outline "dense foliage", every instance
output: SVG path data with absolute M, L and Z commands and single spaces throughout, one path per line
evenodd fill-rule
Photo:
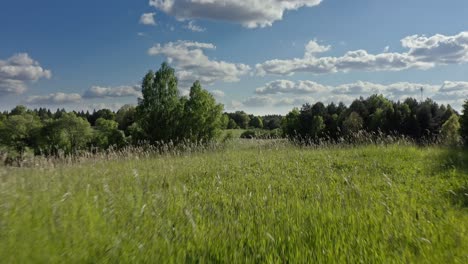
M 326 106 L 320 102 L 313 105 L 306 104 L 300 109 L 293 109 L 285 118 L 282 125 L 284 133 L 287 137 L 301 140 L 312 141 L 326 140 L 337 141 L 343 139 L 351 138 L 357 133 L 361 131 L 386 135 L 396 135 L 405 136 L 420 141 L 429 140 L 433 142 L 439 140 L 454 143 L 459 141 L 459 130 L 460 126 L 458 115 L 450 106 L 440 105 L 430 99 L 423 102 L 410 98 L 403 101 L 394 102 L 380 95 L 373 95 L 368 98 L 361 98 L 356 100 L 348 107 L 341 103 L 337 105 L 333 103 Z M 462 120 L 466 123 L 466 113 Z

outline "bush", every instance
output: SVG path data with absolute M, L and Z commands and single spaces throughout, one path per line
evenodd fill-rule
M 240 137 L 240 138 L 247 139 L 277 139 L 282 137 L 281 129 L 269 130 L 253 129 L 255 130 L 248 130 L 242 133 Z

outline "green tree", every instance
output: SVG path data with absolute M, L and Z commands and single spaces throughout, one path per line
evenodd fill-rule
M 261 117 L 255 116 L 250 120 L 249 126 L 255 128 L 262 129 L 263 127 L 263 121 Z
M 183 131 L 189 133 L 184 136 L 185 139 L 189 139 L 192 141 L 201 141 L 206 142 L 212 140 L 221 133 L 223 111 L 223 107 L 221 104 L 217 104 L 215 98 L 207 91 L 202 88 L 200 82 L 196 81 L 191 88 L 189 98 L 185 104 L 184 113 L 184 126 L 187 128 Z
M 291 112 L 289 112 L 283 120 L 282 123 L 282 129 L 285 136 L 291 138 L 295 138 L 300 135 L 298 135 L 298 134 L 300 127 L 300 113 L 298 108 L 294 108 Z
M 26 111 L 15 111 L 15 115 L 10 115 L 7 119 L 0 123 L 0 145 L 6 146 L 10 150 L 15 152 L 20 156 L 18 157 L 23 157 L 24 153 L 29 148 L 35 148 L 37 143 L 40 131 L 42 125 L 39 118 L 35 115 L 27 112 Z
M 359 132 L 363 127 L 363 123 L 364 123 L 362 118 L 358 113 L 353 111 L 346 119 L 343 123 L 343 128 L 346 134 L 351 135 L 351 134 Z
M 124 105 L 124 106 L 120 108 L 117 112 L 115 116 L 115 121 L 119 122 L 118 123 L 118 128 L 123 131 L 128 135 L 129 135 L 129 133 L 128 128 L 135 122 L 136 118 L 136 109 L 134 106 L 128 105 Z
M 87 148 L 92 139 L 93 132 L 89 122 L 85 119 L 77 116 L 73 113 L 63 113 L 60 118 L 47 123 L 42 132 L 42 141 L 41 148 L 43 152 L 52 155 L 57 155 L 61 150 L 66 154 L 75 154 L 79 151 Z
M 137 114 L 139 126 L 145 134 L 148 140 L 152 143 L 160 141 L 167 142 L 171 140 L 176 141 L 180 139 L 181 133 L 185 132 L 180 130 L 180 125 L 183 115 L 183 102 L 179 97 L 179 92 L 177 86 L 177 80 L 174 70 L 167 63 L 163 63 L 160 68 L 155 74 L 151 71 L 147 73 L 142 82 L 142 89 L 143 97 L 137 108 Z
M 102 149 L 106 149 L 112 146 L 119 147 L 117 148 L 123 147 L 126 143 L 125 136 L 123 132 L 118 129 L 118 123 L 111 120 L 107 120 L 103 118 L 96 119 L 94 142 L 96 146 Z
M 250 117 L 243 111 L 237 111 L 234 113 L 230 114 L 230 116 L 236 123 L 239 128 L 243 129 L 247 129 L 250 121 Z
M 463 139 L 465 144 L 468 145 L 468 101 L 467 99 L 463 105 L 463 107 L 462 114 L 460 122 L 461 128 L 461 135 Z
M 10 115 L 22 115 L 26 114 L 28 110 L 27 109 L 26 107 L 22 105 L 19 105 L 17 106 L 11 110 Z
M 450 145 L 457 145 L 459 144 L 461 140 L 460 133 L 460 125 L 459 118 L 456 114 L 452 114 L 452 115 L 443 125 L 440 133 L 441 141 L 443 144 Z
M 221 118 L 221 129 L 228 129 L 229 120 L 230 120 L 229 116 L 227 114 L 223 114 Z
M 228 125 L 227 124 L 227 129 L 237 129 L 239 128 L 236 122 L 231 118 L 229 118 Z
M 310 136 L 314 139 L 318 139 L 325 128 L 324 120 L 323 120 L 322 116 L 318 116 L 318 115 L 313 117 L 311 127 Z

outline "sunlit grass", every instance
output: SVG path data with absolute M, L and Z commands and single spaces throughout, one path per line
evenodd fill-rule
M 44 263 L 123 262 L 131 263 L 140 262 L 220 262 L 233 263 L 240 262 L 359 263 L 402 263 L 415 262 L 438 263 L 468 263 L 468 156 L 460 150 L 392 145 L 388 146 L 309 148 L 294 147 L 283 141 L 247 141 L 236 141 L 224 149 L 199 153 L 104 161 L 99 159 L 73 165 L 29 169 L 0 168 L 0 263 L 40 262 Z

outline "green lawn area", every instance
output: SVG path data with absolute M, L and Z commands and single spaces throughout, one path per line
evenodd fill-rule
M 0 167 L 0 263 L 136 263 L 140 262 L 163 263 L 206 262 L 241 263 L 250 262 L 299 263 L 468 263 L 468 153 L 461 151 L 433 147 L 425 148 L 392 145 L 349 148 L 341 147 L 321 149 L 293 147 L 282 141 L 248 141 L 236 140 L 229 147 L 211 152 L 173 156 L 169 155 L 127 160 L 107 161 L 100 159 L 74 165 L 28 169 Z

